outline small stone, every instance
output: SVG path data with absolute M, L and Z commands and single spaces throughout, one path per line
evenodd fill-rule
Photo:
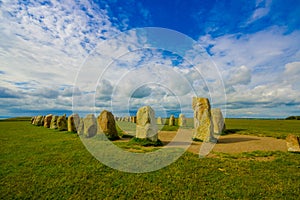
M 106 110 L 103 110 L 100 115 L 99 115 L 97 119 L 99 127 L 100 127 L 100 131 L 104 133 L 108 138 L 113 140 L 118 139 L 119 139 L 118 133 L 116 129 L 116 126 L 114 116 L 112 113 Z
M 132 123 L 136 123 L 136 116 L 131 116 L 131 121 Z
M 185 115 L 181 113 L 179 116 L 178 121 L 178 126 L 182 126 L 180 127 L 185 126 L 186 126 L 186 120 Z
M 69 133 L 70 132 L 74 132 L 76 133 L 77 131 L 76 126 L 80 125 L 79 124 L 79 118 L 78 114 L 73 114 L 69 116 L 68 119 L 67 125 Z
M 30 123 L 33 124 L 34 124 L 35 117 L 34 115 L 31 119 Z
M 295 135 L 289 134 L 286 139 L 287 148 L 289 152 L 300 152 L 300 139 L 299 137 Z
M 40 115 L 36 117 L 34 121 L 34 125 L 39 126 L 43 126 L 43 118 L 44 120 L 43 116 Z
M 50 125 L 50 129 L 57 129 L 58 128 L 57 125 L 57 120 L 59 116 L 56 116 L 56 115 L 52 117 Z
M 52 114 L 48 114 L 50 115 L 46 115 L 44 119 L 44 127 L 46 128 L 50 128 L 51 121 L 53 116 Z
M 97 131 L 97 121 L 94 115 L 95 114 L 89 114 L 83 119 L 84 125 L 84 136 L 90 138 L 88 137 L 92 137 L 96 135 Z
M 214 130 L 212 121 L 211 116 L 211 109 L 209 101 L 207 98 L 195 97 L 194 98 L 193 96 L 192 107 L 194 111 L 194 133 L 193 138 L 194 140 L 198 140 L 206 142 L 215 142 L 216 140 L 213 136 L 213 132 Z
M 211 108 L 212 122 L 213 120 L 214 133 L 217 134 L 221 134 L 225 129 L 225 124 L 223 115 L 220 108 L 213 108 L 212 110 Z
M 169 126 L 175 126 L 175 119 L 174 115 L 171 115 L 169 119 Z
M 81 119 L 80 117 L 78 126 L 77 130 L 77 134 L 79 135 L 83 135 L 84 133 L 84 122 L 82 117 Z
M 163 124 L 162 119 L 163 118 L 159 117 L 157 119 L 157 123 L 158 125 L 162 125 Z
M 67 122 L 66 115 L 62 115 L 64 116 L 59 116 L 57 120 L 57 129 L 60 131 L 66 131 L 68 130 L 67 126 Z
M 155 113 L 153 109 L 149 106 L 140 107 L 137 113 L 136 132 L 136 138 L 144 139 L 148 139 L 155 142 L 158 140 L 158 136 L 156 123 L 155 118 Z

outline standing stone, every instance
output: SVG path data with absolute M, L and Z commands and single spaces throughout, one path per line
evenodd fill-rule
M 84 122 L 82 117 L 81 119 L 80 117 L 79 122 L 77 129 L 77 134 L 79 135 L 83 135 L 84 133 Z
M 175 126 L 175 119 L 174 115 L 171 115 L 169 119 L 169 126 Z
M 114 140 L 119 139 L 118 133 L 116 129 L 116 125 L 114 117 L 114 115 L 110 112 L 106 110 L 103 110 L 100 114 L 97 119 L 99 127 L 100 127 L 100 131 L 104 133 L 108 138 L 109 139 Z
M 50 129 L 57 129 L 58 128 L 57 125 L 57 120 L 59 116 L 56 116 L 56 115 L 52 117 L 50 125 Z
M 212 122 L 213 120 L 214 133 L 217 134 L 221 134 L 225 129 L 225 124 L 223 116 L 220 108 L 213 108 L 212 110 L 211 108 Z
M 33 124 L 34 120 L 35 120 L 35 116 L 34 115 L 31 119 L 30 123 Z
M 44 127 L 46 128 L 50 128 L 51 121 L 53 116 L 52 114 L 48 114 L 50 115 L 46 115 L 44 119 Z
M 198 140 L 200 140 L 206 142 L 213 142 L 216 140 L 213 136 L 213 130 L 214 130 L 212 121 L 211 116 L 211 110 L 209 100 L 206 98 L 194 97 L 193 96 L 192 107 L 194 111 L 194 132 L 193 139 Z
M 35 125 L 37 116 L 34 116 L 34 118 L 32 124 Z
M 159 117 L 157 119 L 157 123 L 158 125 L 162 125 L 163 124 L 162 119 L 163 118 Z
M 34 121 L 34 125 L 38 126 L 42 126 L 43 124 L 43 116 L 40 115 L 36 117 Z
M 136 123 L 136 116 L 131 116 L 131 121 L 132 123 Z
M 286 139 L 286 141 L 287 147 L 289 152 L 300 152 L 300 139 L 299 137 L 295 135 L 289 134 Z
M 144 139 L 148 139 L 155 142 L 158 140 L 158 136 L 155 118 L 155 113 L 153 109 L 149 106 L 140 107 L 137 113 L 136 132 L 136 138 Z
M 185 115 L 181 113 L 179 116 L 178 121 L 178 126 L 186 126 L 186 120 Z
M 60 131 L 66 131 L 68 130 L 67 126 L 67 122 L 66 115 L 62 115 L 64 116 L 59 116 L 57 120 L 57 129 Z
M 79 119 L 80 121 L 78 114 L 73 114 L 69 116 L 67 122 L 67 127 L 69 132 L 74 132 L 76 133 L 77 131 L 76 126 L 80 125 L 79 124 Z
M 89 114 L 83 119 L 84 125 L 84 136 L 90 138 L 88 137 L 92 137 L 96 135 L 97 131 L 97 121 L 94 115 L 95 114 Z

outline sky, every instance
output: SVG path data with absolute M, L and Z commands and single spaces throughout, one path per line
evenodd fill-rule
M 105 109 L 112 111 L 116 115 L 133 115 L 140 106 L 149 105 L 153 107 L 157 116 L 167 117 L 171 114 L 185 113 L 189 118 L 193 113 L 191 106 L 192 96 L 209 97 L 212 108 L 220 107 L 226 117 L 265 118 L 283 118 L 293 115 L 300 115 L 300 0 L 266 0 L 182 0 L 165 1 L 153 0 L 34 0 L 0 0 L 0 118 L 19 116 L 32 116 L 40 114 L 59 114 L 77 112 L 83 115 L 93 112 L 97 113 Z

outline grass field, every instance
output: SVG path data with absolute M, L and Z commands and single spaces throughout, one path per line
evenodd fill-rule
M 110 168 L 100 163 L 86 150 L 79 137 L 75 134 L 33 126 L 26 121 L 1 121 L 0 126 L 0 199 L 128 199 L 299 199 L 300 189 L 300 155 L 286 152 L 259 152 L 243 154 L 232 157 L 224 154 L 218 158 L 207 158 L 199 159 L 197 155 L 187 152 L 174 163 L 158 171 L 140 174 L 132 174 L 118 171 Z M 299 134 L 299 124 L 295 123 L 291 126 L 290 121 L 274 122 L 275 127 L 270 127 L 271 121 L 266 122 L 262 120 L 249 122 L 231 119 L 226 121 L 227 128 L 231 131 L 239 133 L 268 135 L 282 138 L 287 134 L 291 132 Z M 273 160 L 266 162 L 257 161 L 249 159 L 238 159 L 246 157 L 250 158 L 257 156 L 275 156 Z
M 225 131 L 225 134 L 232 133 L 245 134 L 249 135 L 264 136 L 273 137 L 283 139 L 285 139 L 288 134 L 294 134 L 300 136 L 300 120 L 270 120 L 248 119 L 226 119 L 225 122 L 227 131 Z

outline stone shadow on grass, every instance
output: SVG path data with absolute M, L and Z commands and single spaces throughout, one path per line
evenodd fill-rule
M 252 138 L 238 137 L 236 138 L 219 138 L 217 143 L 221 144 L 232 143 L 245 142 L 255 140 L 260 140 L 258 139 Z

